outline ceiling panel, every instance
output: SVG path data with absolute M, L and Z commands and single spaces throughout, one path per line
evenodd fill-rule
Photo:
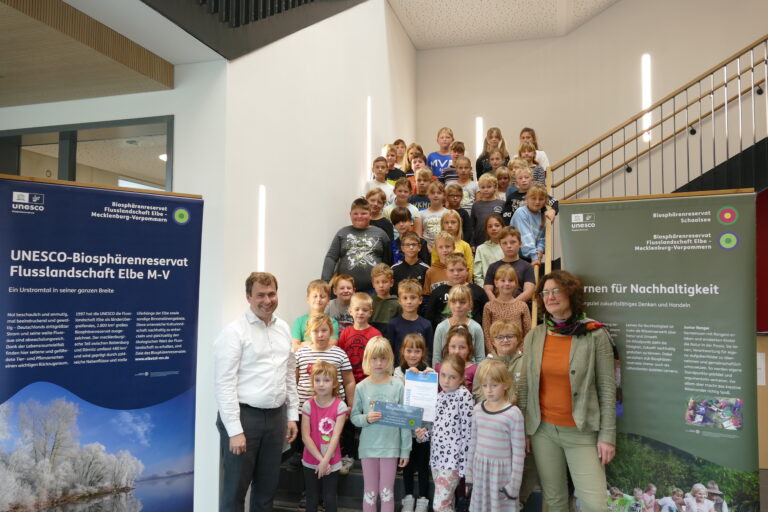
M 0 107 L 170 89 L 173 85 L 173 66 L 140 46 L 61 1 L 35 2 L 24 0 L 0 0 Z
M 569 32 L 618 0 L 388 0 L 417 50 L 493 43 L 560 36 Z

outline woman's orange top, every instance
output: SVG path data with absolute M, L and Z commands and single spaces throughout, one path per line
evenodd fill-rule
M 576 427 L 572 414 L 572 401 L 569 374 L 569 361 L 572 338 L 568 336 L 555 336 L 547 333 L 543 349 L 540 378 L 540 389 L 539 393 L 541 420 L 551 424 L 561 426 Z

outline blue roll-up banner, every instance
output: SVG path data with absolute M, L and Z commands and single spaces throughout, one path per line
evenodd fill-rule
M 0 511 L 24 507 L 65 512 L 93 510 L 162 512 L 192 511 L 197 317 L 203 201 L 198 197 L 155 194 L 2 177 L 0 183 L 0 315 L 3 339 L 0 345 Z

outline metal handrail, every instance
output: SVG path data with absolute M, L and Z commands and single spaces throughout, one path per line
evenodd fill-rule
M 768 135 L 768 94 L 759 99 L 768 78 L 768 34 L 737 52 L 655 103 L 579 149 L 550 168 L 555 196 L 561 199 L 578 198 L 580 193 L 598 197 L 623 195 L 615 189 L 619 185 L 624 195 L 669 192 L 721 163 L 735 153 Z M 667 189 L 668 181 L 665 166 L 674 169 L 671 190 Z M 639 127 L 638 122 L 650 115 L 652 123 L 645 127 Z M 617 172 L 623 169 L 627 172 L 622 181 Z M 634 170 L 634 184 L 626 177 Z M 765 127 L 757 117 L 766 117 Z M 729 86 L 737 91 L 729 94 Z M 609 184 L 611 191 L 603 191 Z

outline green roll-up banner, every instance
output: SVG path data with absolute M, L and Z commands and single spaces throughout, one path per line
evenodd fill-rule
M 559 213 L 564 266 L 584 281 L 589 316 L 608 325 L 620 352 L 623 401 L 620 411 L 617 460 L 608 466 L 608 481 L 630 495 L 633 488 L 655 483 L 659 496 L 667 496 L 669 487 L 679 487 L 687 493 L 694 482 L 717 481 L 731 508 L 758 503 L 757 462 L 755 294 L 755 194 L 739 193 L 591 202 L 564 202 Z

